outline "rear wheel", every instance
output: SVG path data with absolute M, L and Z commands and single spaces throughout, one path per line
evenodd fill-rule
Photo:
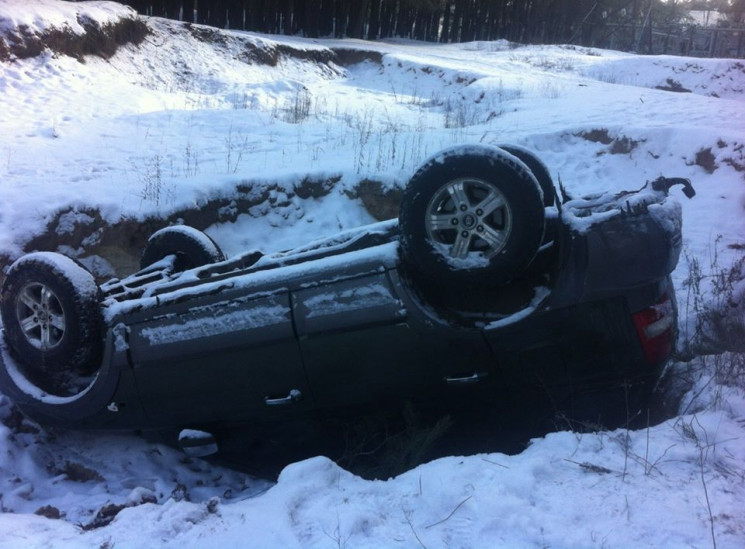
M 59 254 L 50 252 L 39 252 L 23 256 L 12 265 L 3 284 L 1 311 L 6 342 L 13 355 L 21 362 L 20 373 L 35 385 L 48 392 L 58 395 L 68 395 L 77 391 L 76 383 L 97 367 L 101 357 L 101 323 L 99 303 L 99 290 L 92 275 L 83 267 L 71 259 Z
M 462 292 L 478 287 L 492 287 L 510 282 L 520 275 L 535 256 L 544 231 L 544 209 L 540 187 L 532 173 L 499 148 L 483 146 L 472 146 L 449 149 L 433 157 L 413 176 L 404 193 L 400 208 L 401 247 L 406 263 L 416 275 L 446 292 Z
M 175 256 L 174 272 L 178 272 L 225 260 L 225 256 L 217 244 L 206 234 L 192 227 L 180 225 L 163 228 L 156 232 L 149 238 L 141 257 L 140 268 L 144 269 L 171 255 Z

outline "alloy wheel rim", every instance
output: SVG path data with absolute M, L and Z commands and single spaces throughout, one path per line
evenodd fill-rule
M 504 249 L 512 230 L 512 214 L 509 203 L 503 193 L 494 185 L 480 179 L 470 178 L 462 178 L 447 182 L 435 192 L 427 207 L 425 215 L 425 224 L 427 235 L 432 242 L 446 246 L 450 257 L 458 259 L 464 259 L 476 255 L 490 260 Z
M 52 350 L 60 344 L 66 332 L 66 322 L 64 310 L 59 298 L 50 287 L 42 283 L 29 283 L 22 288 L 18 295 L 16 302 L 16 317 L 22 333 L 28 343 L 35 348 L 44 351 Z

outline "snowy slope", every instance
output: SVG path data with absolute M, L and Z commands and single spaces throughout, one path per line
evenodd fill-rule
M 365 178 L 379 180 L 384 188 L 399 188 L 428 155 L 457 142 L 516 143 L 533 148 L 572 194 L 634 188 L 660 175 L 690 177 L 699 195 L 683 202 L 685 251 L 708 271 L 713 257 L 723 269 L 742 257 L 745 235 L 745 69 L 740 61 L 638 56 L 576 47 L 518 47 L 502 42 L 449 45 L 296 39 L 212 30 L 148 18 L 151 33 L 140 46 L 126 46 L 108 60 L 89 55 L 84 62 L 50 52 L 34 58 L 0 62 L 0 257 L 16 258 L 59 211 L 69 211 L 55 229 L 61 241 L 89 225 L 93 208 L 108 223 L 166 215 L 221 197 L 229 199 L 247 185 L 267 199 L 207 230 L 230 255 L 250 247 L 273 251 L 373 220 L 369 212 L 347 193 Z M 720 374 L 728 357 L 675 365 L 673 369 L 692 383 L 675 418 L 639 432 L 556 433 L 537 440 L 519 455 L 490 454 L 439 459 L 388 481 L 364 481 L 320 457 L 289 466 L 274 484 L 183 456 L 174 450 L 135 437 L 48 431 L 22 420 L 3 395 L 0 401 L 0 547 L 330 547 L 674 547 L 745 547 L 745 397 Z M 67 26 L 77 33 L 78 13 L 107 23 L 132 13 L 109 1 L 75 4 L 50 0 L 0 1 L 0 35 L 16 32 L 21 24 L 38 32 Z M 302 199 L 296 190 L 308 176 L 339 180 L 326 196 Z M 674 273 L 683 318 L 691 304 L 685 260 Z M 83 531 L 107 505 L 126 506 L 108 526 Z M 108 259 L 92 261 L 85 249 L 64 248 L 106 273 Z

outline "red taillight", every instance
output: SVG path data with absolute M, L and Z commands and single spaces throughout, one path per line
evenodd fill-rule
M 633 314 L 634 323 L 641 342 L 646 360 L 650 365 L 656 365 L 666 361 L 673 349 L 675 326 L 675 311 L 673 303 L 666 292 L 656 304 Z

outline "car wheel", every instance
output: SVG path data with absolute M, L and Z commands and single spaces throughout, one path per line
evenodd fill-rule
M 510 144 L 508 145 L 499 145 L 499 147 L 516 157 L 527 166 L 536 178 L 543 193 L 543 201 L 544 207 L 550 207 L 554 205 L 555 201 L 555 187 L 549 171 L 545 164 L 529 149 L 515 145 Z
M 485 146 L 470 146 L 449 149 L 437 154 L 422 166 L 411 179 L 403 194 L 399 214 L 402 253 L 406 264 L 415 275 L 419 275 L 442 290 L 459 292 L 476 287 L 492 287 L 509 282 L 521 274 L 535 255 L 543 235 L 545 216 L 540 187 L 534 175 L 521 164 L 514 161 L 514 157 L 498 148 Z
M 90 373 L 100 363 L 101 351 L 99 289 L 92 275 L 83 267 L 68 257 L 52 252 L 37 252 L 22 257 L 11 266 L 3 283 L 1 311 L 6 343 L 14 356 L 21 362 L 22 373 L 30 382 L 53 394 L 67 394 L 73 377 Z
M 144 269 L 170 255 L 176 256 L 174 267 L 174 272 L 181 272 L 193 268 L 225 260 L 225 256 L 217 244 L 206 234 L 192 227 L 181 225 L 165 227 L 154 233 L 148 240 L 141 257 L 140 268 Z

